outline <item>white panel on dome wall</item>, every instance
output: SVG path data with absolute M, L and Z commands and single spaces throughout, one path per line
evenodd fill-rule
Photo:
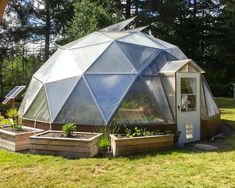
M 136 71 L 134 67 L 130 61 L 126 56 L 125 54 L 119 47 L 116 43 L 117 42 L 113 42 L 104 52 L 95 62 L 88 70 L 87 73 L 98 73 L 96 74 L 103 73 L 115 73 L 136 73 Z
M 129 43 L 132 43 L 133 44 L 145 46 L 159 49 L 165 49 L 165 47 L 155 42 L 147 37 L 142 33 L 140 32 L 135 32 L 137 33 L 133 33 L 133 34 L 120 39 L 118 41 Z
M 50 107 L 51 116 L 52 122 L 53 122 L 59 112 L 70 95 L 75 87 L 79 79 L 79 77 L 72 77 L 74 78 L 69 78 L 53 82 L 47 83 L 45 85 L 46 90 L 48 98 L 48 103 Z
M 63 46 L 63 48 L 70 49 L 74 49 L 83 47 L 87 46 L 94 45 L 107 42 L 112 42 L 112 40 L 108 37 L 100 33 L 96 32 L 92 33 L 86 36 L 79 39 L 68 44 Z
M 98 104 L 102 110 L 107 122 L 109 121 L 112 114 L 115 111 L 122 99 L 137 76 L 135 75 L 88 75 L 86 76 L 87 82 L 93 93 L 95 97 Z
M 85 47 L 75 49 L 71 50 L 70 50 L 72 58 L 76 61 L 77 65 L 83 70 L 83 72 L 87 70 L 95 61 L 108 47 L 111 43 L 112 42 L 105 42 L 107 43 L 96 44 L 98 45 L 93 45 Z
M 71 52 L 72 51 L 65 50 L 64 51 L 57 60 L 57 61 L 50 74 L 48 78 L 45 82 L 52 82 L 69 78 L 77 76 L 77 77 L 81 75 L 83 71 L 81 69 L 76 62 L 76 58 L 74 58 Z
M 25 95 L 18 112 L 18 113 L 21 118 L 28 109 L 32 102 L 35 98 L 41 88 L 42 88 L 43 84 L 33 77 L 31 80 Z
M 44 122 L 51 122 L 50 114 L 49 110 L 49 106 L 48 106 L 46 93 L 44 87 L 44 85 L 40 90 L 39 92 L 33 101 L 29 108 L 23 116 L 23 118 L 31 120 L 39 121 Z
M 57 62 L 57 61 L 62 53 L 65 51 L 61 49 L 59 49 L 46 61 L 34 75 L 34 77 L 38 79 L 39 81 L 44 82 L 48 79 L 53 69 Z

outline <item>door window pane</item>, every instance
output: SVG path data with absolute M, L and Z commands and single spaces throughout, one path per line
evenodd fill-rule
M 181 111 L 184 112 L 192 111 L 196 111 L 196 78 L 181 78 Z

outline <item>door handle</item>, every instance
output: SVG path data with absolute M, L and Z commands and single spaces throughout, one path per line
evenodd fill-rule
M 180 105 L 177 106 L 177 107 L 180 112 Z

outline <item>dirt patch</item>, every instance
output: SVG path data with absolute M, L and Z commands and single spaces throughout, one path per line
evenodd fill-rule
M 5 126 L 0 129 L 4 130 L 15 133 L 21 133 L 28 132 L 32 132 L 32 130 L 24 129 L 22 128 L 21 130 L 17 130 L 9 126 Z
M 64 133 L 56 132 L 50 132 L 43 134 L 37 136 L 41 137 L 39 136 L 43 137 L 47 137 L 60 138 L 70 138 L 85 139 L 89 139 L 95 136 L 94 134 L 84 133 L 72 133 L 74 134 L 70 137 L 66 137 L 62 134 Z
M 221 124 L 221 134 L 219 134 L 213 137 L 209 140 L 197 142 L 185 144 L 183 147 L 185 149 L 192 151 L 217 151 L 223 149 L 225 149 L 229 147 L 225 142 L 224 144 L 224 139 L 227 137 L 229 137 L 235 134 L 235 132 L 232 128 L 225 124 Z

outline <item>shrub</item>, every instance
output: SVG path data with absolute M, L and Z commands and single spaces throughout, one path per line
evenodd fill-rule
M 104 135 L 99 139 L 98 143 L 98 147 L 102 148 L 106 148 L 111 146 L 111 142 L 109 136 L 105 135 Z
M 72 137 L 73 132 L 76 130 L 76 127 L 74 123 L 68 123 L 64 125 L 63 126 L 62 128 L 64 136 L 67 137 Z

